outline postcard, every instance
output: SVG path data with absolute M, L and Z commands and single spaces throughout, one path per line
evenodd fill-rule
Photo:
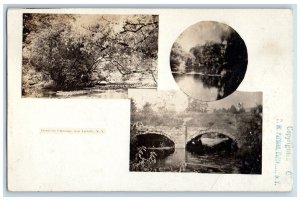
M 293 11 L 288 9 L 114 9 L 9 9 L 7 15 L 8 128 L 7 137 L 7 174 L 9 191 L 175 191 L 291 191 L 294 177 L 293 163 L 294 137 L 294 90 L 295 80 Z

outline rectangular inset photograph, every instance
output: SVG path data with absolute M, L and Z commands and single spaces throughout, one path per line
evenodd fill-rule
M 129 90 L 129 96 L 131 99 L 131 120 L 130 143 L 130 171 L 149 172 L 186 172 L 209 173 L 238 174 L 261 174 L 262 166 L 262 115 L 263 109 L 261 92 L 241 92 L 237 91 L 222 100 L 213 102 L 202 102 L 196 99 L 192 99 L 180 91 L 167 91 L 143 90 L 135 89 L 137 90 Z
M 158 27 L 159 29 L 158 15 L 146 15 L 140 14 L 136 15 L 122 14 L 124 15 L 66 14 L 34 13 L 23 13 L 22 77 L 22 97 L 68 98 L 83 97 L 106 98 L 127 98 L 127 88 L 157 88 Z

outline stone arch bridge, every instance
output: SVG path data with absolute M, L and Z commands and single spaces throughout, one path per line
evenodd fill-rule
M 137 135 L 145 135 L 151 133 L 156 133 L 160 135 L 162 135 L 168 138 L 174 142 L 176 147 L 179 148 L 185 148 L 187 142 L 197 136 L 212 132 L 221 133 L 236 141 L 238 147 L 239 147 L 241 143 L 239 140 L 237 131 L 235 128 L 231 128 L 229 127 L 225 129 L 217 128 L 198 127 L 192 126 L 184 126 L 171 128 L 167 126 L 147 126 L 140 125 L 140 127 L 136 128 L 137 132 Z

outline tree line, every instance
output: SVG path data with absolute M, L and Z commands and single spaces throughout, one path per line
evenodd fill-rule
M 131 111 L 132 121 L 146 121 L 150 123 L 152 121 L 154 122 L 159 121 L 160 118 L 166 119 L 168 121 L 172 118 L 181 114 L 196 113 L 203 114 L 211 112 L 214 113 L 223 113 L 238 114 L 242 114 L 248 112 L 254 114 L 258 114 L 262 113 L 262 106 L 263 105 L 259 104 L 253 107 L 247 112 L 242 103 L 235 105 L 234 104 L 227 108 L 218 108 L 210 109 L 209 104 L 196 99 L 188 98 L 188 102 L 187 106 L 184 111 L 179 112 L 169 107 L 168 108 L 164 105 L 159 107 L 155 107 L 154 105 L 149 102 L 145 102 L 145 104 L 140 108 L 138 108 L 135 101 L 131 98 Z
M 233 30 L 232 30 L 228 36 L 221 39 L 221 42 L 208 41 L 203 44 L 195 44 L 195 47 L 190 48 L 189 52 L 185 52 L 180 44 L 177 42 L 174 43 L 171 50 L 170 60 L 170 64 L 172 72 L 178 72 L 176 71 L 185 72 L 199 72 L 204 74 L 208 74 L 219 75 L 227 73 L 234 73 L 238 76 L 243 76 L 246 70 L 245 66 L 247 65 L 247 50 L 244 42 L 240 36 Z

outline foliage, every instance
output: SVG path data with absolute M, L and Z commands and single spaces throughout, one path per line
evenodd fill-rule
M 203 72 L 211 74 L 217 74 L 221 73 L 222 68 L 226 67 L 225 54 L 225 50 L 227 46 L 221 43 L 218 43 L 208 42 L 203 45 L 198 45 L 192 48 L 191 49 L 190 51 L 193 55 L 195 59 L 193 67 L 195 71 Z
M 176 112 L 172 110 L 168 110 L 167 108 L 159 107 L 158 106 L 158 110 L 154 109 L 152 104 L 148 102 L 146 102 L 143 107 L 136 112 L 131 114 L 131 123 L 140 122 L 141 122 L 145 125 L 158 126 L 164 125 L 165 126 L 177 127 L 178 125 L 182 125 L 183 121 L 182 119 L 178 117 Z
M 187 112 L 194 112 L 207 113 L 208 109 L 208 104 L 207 102 L 203 102 L 199 100 L 190 98 L 188 98 L 188 105 L 186 109 Z
M 230 113 L 236 114 L 237 112 L 237 108 L 233 105 L 229 108 L 229 112 L 232 112 Z
M 170 57 L 170 63 L 171 69 L 172 71 L 176 71 L 181 70 L 179 71 L 184 71 L 185 65 L 184 67 L 186 60 L 187 62 L 188 57 L 189 57 L 187 53 L 185 53 L 180 44 L 176 42 L 175 42 L 172 47 Z
M 242 173 L 248 173 L 257 174 L 261 173 L 262 151 L 262 105 L 257 105 L 256 107 L 252 108 L 250 113 L 243 113 L 238 115 L 237 120 L 237 129 L 240 133 L 240 137 L 241 147 L 238 155 L 242 162 L 242 167 L 241 169 Z
M 224 35 L 220 36 L 220 41 L 207 41 L 203 44 L 195 44 L 195 47 L 190 48 L 189 52 L 185 52 L 179 43 L 175 42 L 172 47 L 170 58 L 171 71 L 191 72 L 190 71 L 200 72 L 204 74 L 219 74 L 233 73 L 237 78 L 237 82 L 242 81 L 239 79 L 242 79 L 246 70 L 247 60 L 247 50 L 244 42 L 237 32 L 236 32 L 228 26 L 228 33 L 224 32 Z
M 157 155 L 156 153 L 152 151 L 149 153 L 149 157 L 146 156 L 147 148 L 143 146 L 142 147 L 138 147 L 135 156 L 134 160 L 130 162 L 130 170 L 133 171 L 152 171 L 156 163 L 156 159 Z
M 131 106 L 130 109 L 131 109 L 130 113 L 134 115 L 135 113 L 136 115 L 138 108 L 137 110 L 136 102 L 132 99 L 130 99 Z
M 145 76 L 152 77 L 154 83 L 156 80 L 156 69 L 158 29 L 158 16 L 152 15 L 125 15 L 120 17 L 104 15 L 89 17 L 82 15 L 42 14 L 24 14 L 23 33 L 23 64 L 37 72 L 41 72 L 47 78 L 54 81 L 55 89 L 58 90 L 63 89 L 70 90 L 88 86 L 92 86 L 102 81 L 111 82 L 123 82 L 131 79 L 132 76 L 137 73 L 141 77 Z M 23 74 L 28 73 L 23 70 Z
M 143 107 L 142 111 L 143 113 L 149 115 L 150 117 L 153 113 L 154 112 L 152 108 L 150 103 L 148 102 L 146 102 Z
M 177 72 L 178 74 L 187 73 L 192 74 L 194 80 L 199 80 L 203 83 L 203 87 L 208 88 L 212 87 L 217 88 L 217 99 L 222 99 L 235 91 L 243 79 L 246 72 L 248 60 L 247 57 L 247 48 L 242 38 L 231 28 L 225 25 L 226 31 L 222 33 L 218 40 L 207 40 L 203 39 L 204 43 L 196 44 L 188 50 L 183 50 L 180 43 L 182 41 L 175 42 L 171 49 L 170 62 L 171 70 L 174 76 Z M 222 27 L 223 25 L 217 25 Z
M 216 113 L 227 113 L 238 114 L 245 113 L 246 111 L 242 104 L 238 104 L 238 106 L 232 105 L 231 104 L 230 108 L 224 108 L 214 109 L 213 112 Z

